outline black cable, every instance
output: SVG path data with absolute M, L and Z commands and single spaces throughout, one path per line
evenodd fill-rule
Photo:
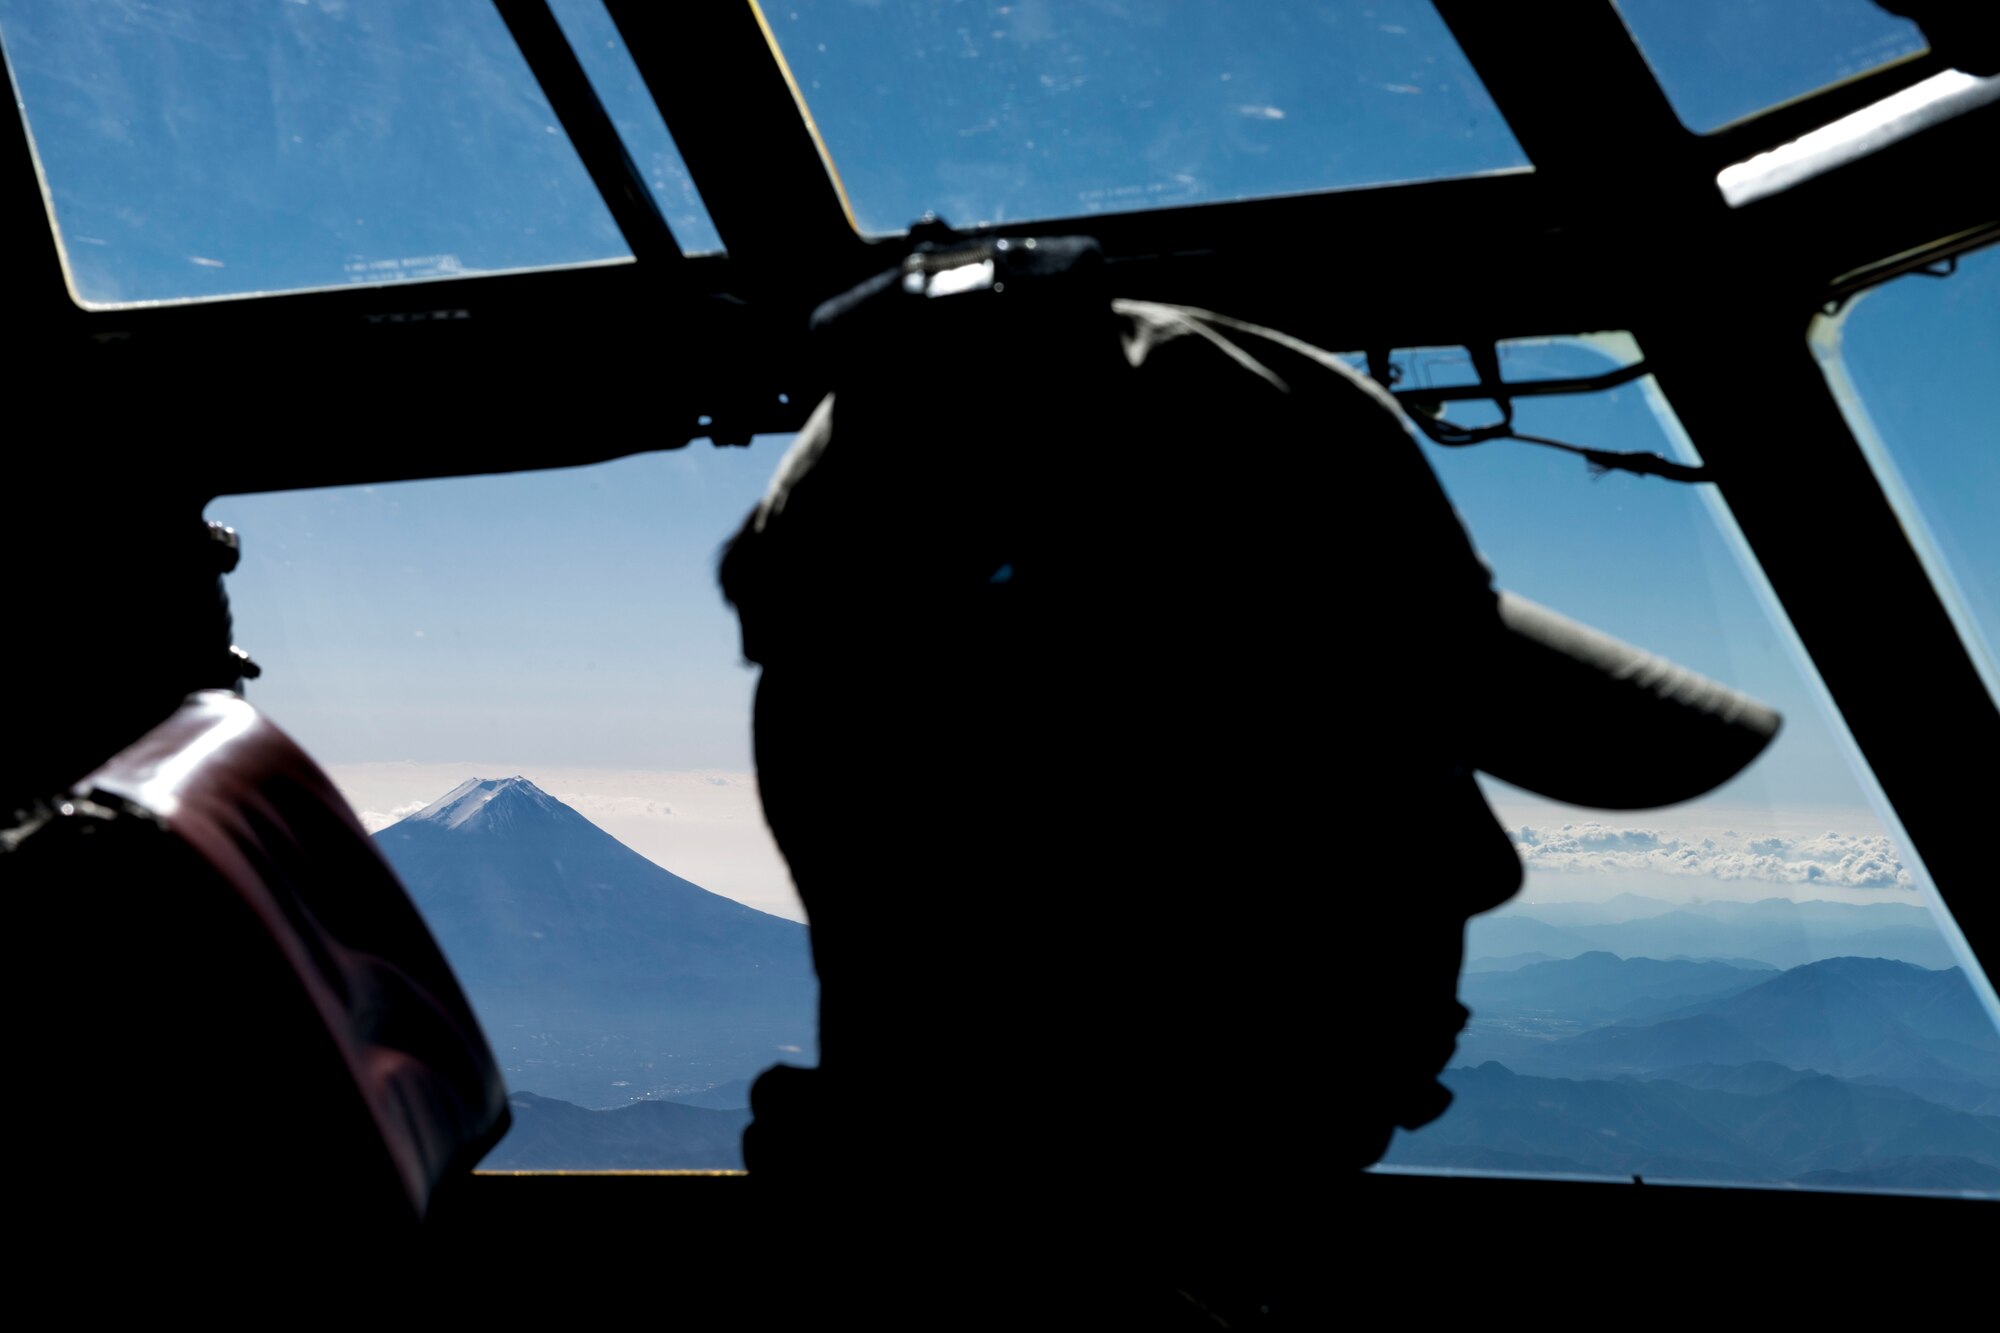
M 1431 442 L 1450 448 L 1468 447 L 1497 439 L 1507 439 L 1562 450 L 1585 458 L 1595 477 L 1614 471 L 1653 476 L 1680 483 L 1698 483 L 1714 480 L 1706 467 L 1678 463 L 1653 452 L 1604 450 L 1517 431 L 1512 426 L 1511 403 L 1503 402 L 1504 420 L 1485 427 L 1464 427 L 1419 408 L 1410 416 Z
M 1406 404 L 1411 419 L 1432 443 L 1451 448 L 1469 447 L 1497 439 L 1509 439 L 1570 452 L 1586 459 L 1595 478 L 1615 470 L 1682 483 L 1698 483 L 1714 480 L 1706 467 L 1678 463 L 1653 452 L 1603 450 L 1520 432 L 1513 427 L 1513 395 L 1490 388 L 1498 382 L 1497 363 L 1490 353 L 1483 358 L 1475 354 L 1475 362 L 1482 362 L 1480 383 L 1453 390 L 1455 396 L 1484 388 L 1501 409 L 1501 421 L 1478 427 L 1461 426 L 1441 416 L 1442 403 L 1416 401 Z M 1385 350 L 1369 352 L 1371 375 L 1386 386 L 1395 378 Z M 1619 382 L 1643 372 L 1643 362 L 1621 378 Z
M 1713 477 L 1705 467 L 1678 463 L 1656 453 L 1641 451 L 1610 451 L 1576 445 L 1540 436 L 1509 432 L 1505 437 L 1523 442 L 1549 447 L 1580 455 L 1588 461 L 1593 475 L 1600 477 L 1610 471 L 1624 471 L 1639 475 L 1650 475 L 1677 482 L 1694 483 L 1712 481 Z

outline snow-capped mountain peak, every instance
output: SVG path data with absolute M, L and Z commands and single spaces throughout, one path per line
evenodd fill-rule
M 422 821 L 442 828 L 456 830 L 475 827 L 514 815 L 536 813 L 552 817 L 566 813 L 566 807 L 521 775 L 498 779 L 470 778 L 408 818 L 410 822 Z

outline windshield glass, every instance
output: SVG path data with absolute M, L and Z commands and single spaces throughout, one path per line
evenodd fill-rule
M 2000 511 L 2000 451 L 1994 445 L 1994 422 L 2000 419 L 2000 382 L 1991 371 L 2000 361 L 2000 248 L 1988 248 L 1863 293 L 1836 313 L 1815 321 L 1814 346 L 1828 379 L 1890 500 L 1996 700 L 2000 692 L 2000 530 L 1991 519 Z
M 1890 13 L 1870 0 L 1618 0 L 1618 8 L 1683 124 L 1702 133 L 1926 48 L 1923 34 L 1914 23 Z
M 1582 459 L 1513 441 L 1427 452 L 1501 586 L 1738 688 L 1778 708 L 1785 724 L 1767 751 L 1738 777 L 1706 796 L 1674 807 L 1622 813 L 1569 806 L 1487 779 L 1486 793 L 1526 870 L 1518 896 L 1468 923 L 1459 998 L 1472 1012 L 1442 1079 L 1455 1098 L 1442 1118 L 1393 1142 L 1384 1168 L 2000 1194 L 2000 1041 L 1991 991 L 1713 488 L 1613 472 L 1594 479 Z M 1517 400 L 1516 426 L 1525 432 L 1612 449 L 1639 449 L 1697 461 L 1649 379 L 1597 394 Z M 1637 357 L 1628 337 L 1502 344 L 1503 374 L 1519 381 L 1603 372 Z M 1469 367 L 1462 349 L 1411 349 L 1392 358 L 1409 386 L 1463 384 Z M 1478 425 L 1482 403 L 1449 403 L 1450 419 Z M 1588 717 L 1545 717 L 1549 729 L 1593 725 Z
M 386 0 L 293 0 L 255 6 L 212 6 L 189 0 L 92 4 L 0 0 L 0 33 L 57 223 L 74 296 L 86 304 L 110 304 L 392 281 L 618 259 L 629 251 L 493 5 L 478 3 L 405 5 Z
M 246 558 L 228 582 L 237 635 L 264 668 L 247 697 L 318 759 L 398 873 L 463 985 L 506 1076 L 515 1128 L 482 1165 L 488 1169 L 739 1168 L 750 1081 L 773 1064 L 815 1062 L 817 989 L 800 900 L 763 817 L 750 749 L 753 672 L 744 661 L 736 618 L 716 588 L 717 549 L 760 497 L 783 440 L 745 450 L 692 446 L 578 469 L 220 497 L 209 512 L 241 533 Z
M 1430 3 L 1389 0 L 1369 6 L 1290 0 L 1244 8 L 1190 3 L 1138 6 L 1108 3 L 984 2 L 793 0 L 764 9 L 865 232 L 896 232 L 930 211 L 957 226 L 1147 208 L 1469 174 L 1527 166 L 1527 160 Z

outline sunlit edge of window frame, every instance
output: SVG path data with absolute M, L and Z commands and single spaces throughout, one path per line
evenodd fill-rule
M 1974 952 L 1851 731 L 1845 717 L 1817 669 L 1721 491 L 1712 483 L 1697 487 L 1719 534 L 1733 555 L 1751 591 L 1842 754 L 1865 800 L 1888 834 L 1905 869 L 1911 873 L 1918 895 L 1996 1029 L 2000 1031 L 2000 997 L 1984 962 Z M 1653 375 L 1635 380 L 1678 461 L 1702 467 L 1702 458 Z
M 3 32 L 0 32 L 0 70 L 4 70 L 9 109 L 18 119 L 34 172 L 50 235 L 55 245 L 58 263 L 67 293 L 75 306 L 86 311 L 95 308 L 81 296 L 71 263 L 68 247 L 58 220 L 52 193 L 36 134 L 25 105 L 25 96 L 16 77 Z
M 865 238 L 837 163 L 818 126 L 816 117 L 797 80 L 780 42 L 764 11 L 761 0 L 749 0 L 750 9 L 772 60 L 780 73 L 793 101 L 794 107 L 819 157 L 850 232 Z
M 1980 78 L 1955 70 L 1947 70 L 1780 145 L 1723 168 L 1714 180 L 1729 208 L 1739 208 L 1772 196 L 1868 156 L 1935 125 L 1949 121 L 2000 98 L 2000 76 Z

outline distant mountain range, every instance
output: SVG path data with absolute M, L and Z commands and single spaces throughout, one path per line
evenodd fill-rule
M 1960 1110 L 2000 1113 L 2000 1036 L 1961 970 L 1934 971 L 1889 959 L 1836 958 L 1776 973 L 1716 963 L 1664 962 L 1593 953 L 1504 972 L 1467 976 L 1460 992 L 1474 1016 L 1459 1044 L 1458 1064 L 1499 1060 L 1518 1072 L 1563 1077 L 1647 1076 L 1690 1065 L 1743 1065 L 1765 1062 L 1898 1088 Z
M 1682 905 L 1672 901 L 1631 893 L 1621 893 L 1602 900 L 1570 901 L 1514 901 L 1499 909 L 1500 913 L 1525 915 L 1561 928 L 1618 923 L 1663 915 L 1679 909 Z
M 509 1097 L 513 1125 L 503 1142 L 479 1164 L 483 1170 L 575 1170 L 742 1169 L 741 1137 L 750 1117 L 747 1109 L 709 1109 L 666 1101 L 644 1101 L 614 1110 L 594 1110 L 518 1091 Z
M 1748 959 L 1781 969 L 1839 956 L 1892 958 L 1937 970 L 1957 963 L 1926 907 L 1905 903 L 1854 904 L 1772 898 L 1748 903 L 1724 901 L 1682 905 L 1627 893 L 1599 903 L 1511 904 L 1472 919 L 1467 930 L 1468 971 L 1494 970 L 1493 961 L 1534 954 L 1563 959 L 1599 950 L 1627 957 Z
M 1547 1012 L 1586 1022 L 1633 1020 L 1666 1014 L 1700 1000 L 1742 991 L 1774 976 L 1775 968 L 1756 969 L 1715 961 L 1623 959 L 1607 951 L 1591 951 L 1569 959 L 1532 962 L 1515 969 L 1468 974 L 1461 982 L 1460 999 L 1477 1013 Z
M 1399 1135 L 1387 1160 L 1393 1164 L 1548 1173 L 1629 1174 L 1686 1179 L 1787 1181 L 1850 1188 L 2000 1190 L 2000 1033 L 1963 973 L 1883 958 L 1836 957 L 1779 971 L 1753 964 L 1629 958 L 1598 951 L 1465 976 L 1460 993 L 1474 1013 L 1445 1081 L 1456 1097 L 1445 1117 L 1416 1133 Z
M 806 928 L 702 889 L 631 850 L 524 777 L 468 780 L 412 816 L 374 835 L 445 951 L 500 1057 L 511 1087 L 593 1108 L 622 1107 L 646 1098 L 692 1095 L 746 1080 L 778 1060 L 812 1063 L 817 989 Z
M 1759 1090 L 1698 1087 L 1664 1079 L 1573 1080 L 1520 1075 L 1496 1062 L 1447 1071 L 1443 1081 L 1454 1093 L 1454 1105 L 1443 1118 L 1416 1134 L 1399 1133 L 1385 1161 L 1389 1164 L 1565 1174 L 1600 1174 L 1717 1181 L 1793 1181 L 1834 1185 L 2000 1191 L 2000 1117 L 1954 1111 L 1898 1089 L 1866 1086 L 1822 1074 L 1802 1073 Z
M 1532 951 L 1502 956 L 1484 956 L 1468 958 L 1462 970 L 1465 974 L 1512 971 L 1533 963 L 1551 961 L 1555 956 L 1544 952 Z

